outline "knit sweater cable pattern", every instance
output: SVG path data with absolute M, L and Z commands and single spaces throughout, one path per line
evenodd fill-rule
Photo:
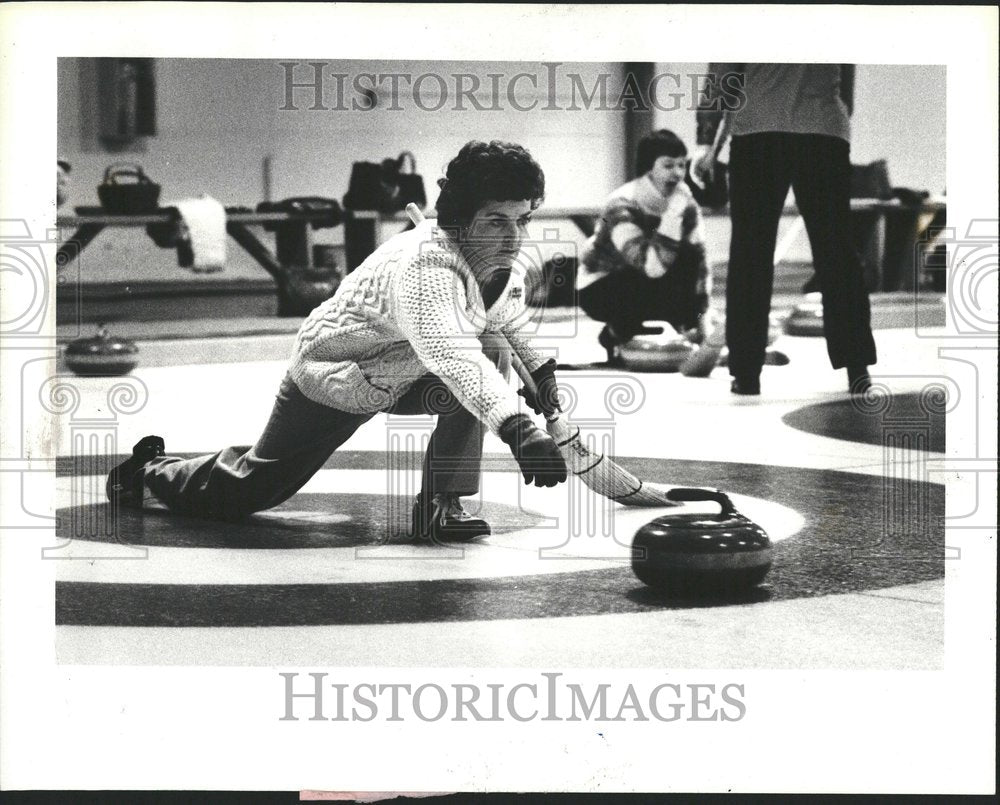
M 353 413 L 374 413 L 388 409 L 427 371 L 440 377 L 461 403 L 496 433 L 505 420 L 518 412 L 518 397 L 483 351 L 481 339 L 502 334 L 529 371 L 545 362 L 519 332 L 529 318 L 524 306 L 524 279 L 514 273 L 502 294 L 487 311 L 471 269 L 448 238 L 427 222 L 389 240 L 344 279 L 335 295 L 315 309 L 298 330 L 290 374 L 304 395 L 315 402 Z

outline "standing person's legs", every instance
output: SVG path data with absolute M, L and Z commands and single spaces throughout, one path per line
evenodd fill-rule
M 790 184 L 785 141 L 787 134 L 765 133 L 735 137 L 731 145 L 729 166 L 731 237 L 726 293 L 726 334 L 730 371 L 745 392 L 756 393 L 759 389 L 759 375 L 765 359 L 774 269 L 774 255 L 779 221 Z
M 236 519 L 275 506 L 288 499 L 308 481 L 336 449 L 348 439 L 373 414 L 352 414 L 315 403 L 304 396 L 287 375 L 281 385 L 271 414 L 263 433 L 253 448 L 231 447 L 213 454 L 185 460 L 167 456 L 153 459 L 144 469 L 143 481 L 145 493 L 174 511 L 211 518 Z
M 833 368 L 864 368 L 876 362 L 876 350 L 871 327 L 870 303 L 861 264 L 854 249 L 850 229 L 850 150 L 847 142 L 839 138 L 816 135 L 797 135 L 792 164 L 794 189 L 798 205 L 806 225 L 816 272 L 823 293 L 824 329 L 829 357 Z

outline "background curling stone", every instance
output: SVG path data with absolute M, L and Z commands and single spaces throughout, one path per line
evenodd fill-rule
M 788 335 L 812 337 L 823 337 L 823 312 L 822 295 L 818 293 L 811 293 L 806 295 L 806 300 L 795 307 L 784 323 L 785 331 Z
M 620 354 L 626 368 L 636 371 L 665 372 L 678 371 L 680 367 L 697 347 L 681 335 L 668 322 L 649 322 L 645 325 L 651 328 L 662 328 L 663 333 L 644 334 L 638 335 L 620 347 Z
M 132 342 L 126 339 L 111 336 L 103 325 L 99 325 L 96 335 L 88 338 L 79 338 L 69 343 L 64 350 L 64 359 L 68 368 L 76 374 L 86 376 L 115 376 L 127 374 L 138 365 L 138 347 Z
M 763 581 L 772 564 L 772 546 L 769 537 L 761 527 L 738 512 L 729 497 L 721 491 L 696 488 L 676 488 L 668 491 L 667 497 L 676 501 L 714 501 L 721 505 L 719 514 L 683 513 L 665 515 L 652 520 L 637 531 L 632 544 L 632 570 L 641 581 L 661 592 L 688 595 L 719 595 L 744 592 Z

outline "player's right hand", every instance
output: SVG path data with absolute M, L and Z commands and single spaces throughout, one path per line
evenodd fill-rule
M 554 440 L 550 436 L 535 425 L 526 414 L 518 414 L 509 418 L 501 425 L 499 436 L 510 449 L 520 468 L 526 484 L 534 483 L 536 487 L 553 487 L 567 479 L 567 467 Z

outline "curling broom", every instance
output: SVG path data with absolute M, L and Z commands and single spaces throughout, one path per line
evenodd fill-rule
M 546 418 L 546 430 L 555 441 L 567 465 L 568 470 L 578 478 L 589 488 L 601 496 L 630 507 L 670 507 L 681 505 L 667 497 L 667 490 L 642 481 L 634 475 L 617 464 L 604 454 L 595 452 L 583 443 L 578 427 L 568 422 L 559 413 Z M 511 353 L 512 364 L 522 382 L 529 391 L 537 394 L 537 389 L 530 373 L 512 348 Z M 407 205 L 406 212 L 415 225 L 422 223 L 425 218 L 417 206 L 411 203 Z
M 709 323 L 710 329 L 703 342 L 682 364 L 679 371 L 686 377 L 708 377 L 712 371 L 718 364 L 722 350 L 725 346 L 725 326 L 713 316 Z M 710 310 L 705 315 L 712 316 Z
M 579 427 L 569 422 L 560 414 L 546 416 L 546 430 L 556 443 L 570 472 L 596 493 L 613 501 L 632 507 L 654 507 L 675 506 L 680 505 L 667 497 L 667 490 L 642 481 L 608 457 L 589 448 L 582 440 Z M 511 356 L 512 364 L 522 382 L 528 390 L 537 395 L 537 390 L 530 373 L 513 350 Z

